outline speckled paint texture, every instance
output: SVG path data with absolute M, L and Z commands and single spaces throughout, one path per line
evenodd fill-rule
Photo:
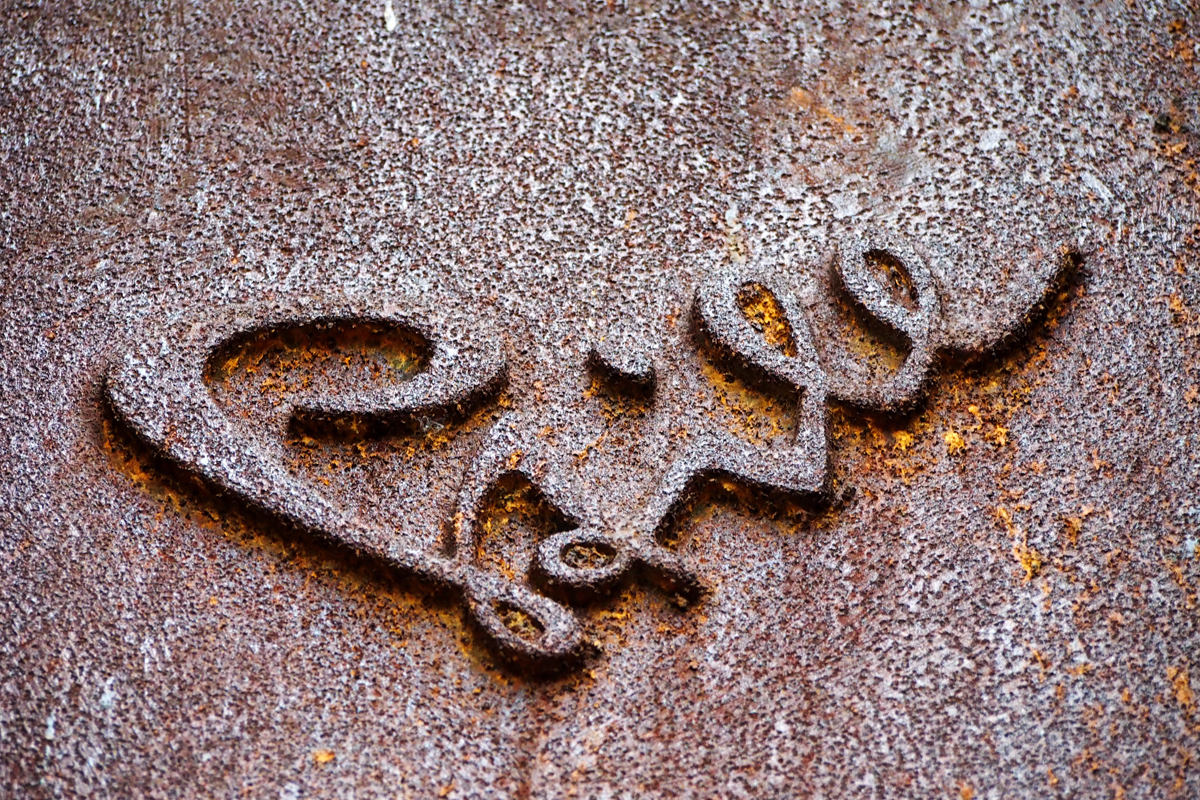
M 1200 74 L 1200 12 L 1194 3 L 459 4 L 355 3 L 0 3 L 0 797 L 1186 798 L 1200 796 Z M 825 376 L 799 380 L 801 362 Z

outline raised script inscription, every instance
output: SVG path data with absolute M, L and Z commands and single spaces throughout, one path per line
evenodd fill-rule
M 114 412 L 141 440 L 175 465 L 281 521 L 354 549 L 399 571 L 452 590 L 462 597 L 472 619 L 510 662 L 537 670 L 578 661 L 585 649 L 581 626 L 569 606 L 605 595 L 630 576 L 639 574 L 686 603 L 703 593 L 703 575 L 671 544 L 674 526 L 696 492 L 714 480 L 737 483 L 759 494 L 820 501 L 830 493 L 826 415 L 831 400 L 885 413 L 920 402 L 943 354 L 979 355 L 1020 333 L 1078 262 L 1078 254 L 1065 250 L 1048 258 L 1042 275 L 1020 288 L 1022 312 L 1000 325 L 953 339 L 947 335 L 941 288 L 921 255 L 906 241 L 874 228 L 846 232 L 820 268 L 819 292 L 803 301 L 790 291 L 779 266 L 731 264 L 696 289 L 686 336 L 694 358 L 702 359 L 769 396 L 795 418 L 794 430 L 768 441 L 749 440 L 717 425 L 697 425 L 633 503 L 616 515 L 599 516 L 562 478 L 582 456 L 537 437 L 539 421 L 520 408 L 507 409 L 492 426 L 464 476 L 443 546 L 430 551 L 386 544 L 389 537 L 323 487 L 290 471 L 280 444 L 254 434 L 216 398 L 211 375 L 240 348 L 297 331 L 324 331 L 352 325 L 364 335 L 404 336 L 411 378 L 349 393 L 321 384 L 303 385 L 279 401 L 288 423 L 386 427 L 405 420 L 446 418 L 494 402 L 510 378 L 504 346 L 417 302 L 398 298 L 391 308 L 372 308 L 346 303 L 308 303 L 228 314 L 217 324 L 149 325 L 141 344 L 110 367 L 105 392 Z M 515 480 L 532 487 L 561 519 L 556 531 L 540 539 L 529 559 L 528 575 L 507 575 L 488 567 L 479 550 L 487 498 Z M 656 406 L 655 398 L 676 365 L 599 337 L 586 355 L 588 370 L 617 397 L 647 410 L 645 425 L 665 434 L 680 410 Z M 837 365 L 819 348 L 820 319 L 840 302 L 894 342 L 903 355 L 897 367 L 879 376 Z

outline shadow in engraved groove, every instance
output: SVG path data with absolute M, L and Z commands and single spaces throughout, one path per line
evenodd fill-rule
M 602 416 L 610 423 L 623 418 L 632 419 L 644 417 L 652 408 L 656 386 L 653 374 L 645 375 L 635 375 L 622 371 L 607 363 L 593 351 L 589 356 L 586 364 L 590 382 L 586 396 L 595 398 L 599 403 Z
M 497 571 L 508 580 L 523 582 L 529 577 L 533 553 L 538 543 L 554 534 L 576 529 L 579 523 L 565 514 L 551 503 L 528 477 L 519 472 L 513 471 L 502 475 L 494 482 L 484 499 L 482 508 L 480 533 L 475 544 L 475 561 Z
M 812 323 L 817 333 L 814 343 L 823 363 L 855 374 L 860 381 L 874 383 L 887 379 L 899 371 L 911 353 L 911 344 L 904 335 L 891 329 L 872 316 L 850 298 L 838 276 L 831 274 L 822 279 L 830 282 L 828 293 L 831 303 L 812 310 Z M 908 302 L 916 296 L 904 290 L 888 291 L 889 296 L 901 298 L 900 305 L 910 309 L 916 301 Z M 888 273 L 870 270 L 885 279 L 879 282 L 892 289 L 896 288 Z M 900 264 L 897 259 L 881 251 L 872 251 L 881 253 L 889 263 Z M 868 266 L 881 262 L 885 259 L 868 260 Z M 907 273 L 903 272 L 905 283 L 911 286 Z
M 827 512 L 831 506 L 831 498 L 813 494 L 796 494 L 768 484 L 750 482 L 740 477 L 714 470 L 696 475 L 677 503 L 656 529 L 655 536 L 660 545 L 676 553 L 685 550 L 691 545 L 691 528 L 696 517 L 706 509 L 717 507 L 734 509 L 749 517 L 779 521 L 792 525 L 800 525 Z
M 691 329 L 702 372 L 714 391 L 728 430 L 738 438 L 757 445 L 786 444 L 793 440 L 800 425 L 798 411 L 802 395 L 786 382 L 774 378 L 713 337 L 698 315 L 693 315 Z M 797 353 L 792 326 L 771 290 L 755 283 L 742 287 L 737 298 L 739 309 L 766 343 L 791 359 Z
M 321 360 L 344 359 L 354 355 L 375 379 L 391 369 L 390 381 L 405 380 L 427 367 L 431 353 L 430 343 L 416 331 L 392 323 L 363 319 L 330 318 L 298 324 L 271 326 L 244 331 L 228 339 L 212 352 L 205 369 L 205 378 L 210 384 L 226 382 L 239 370 L 257 372 L 265 359 L 272 362 L 271 367 L 279 373 L 291 373 L 300 368 L 313 369 Z
M 410 415 L 337 415 L 316 412 L 305 406 L 304 400 L 319 391 L 324 399 L 347 395 L 384 383 L 391 384 L 406 383 L 428 368 L 432 350 L 430 343 L 417 332 L 395 324 L 371 320 L 328 319 L 297 325 L 267 327 L 243 332 L 218 346 L 209 356 L 204 370 L 205 381 L 220 404 L 232 412 L 247 416 L 251 412 L 268 415 L 296 407 L 289 423 L 295 435 L 359 439 L 382 435 L 396 428 L 411 428 L 422 424 Z

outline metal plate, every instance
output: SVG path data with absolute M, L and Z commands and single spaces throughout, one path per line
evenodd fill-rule
M 1198 794 L 1197 595 L 1200 591 L 1200 287 L 1199 18 L 1190 4 L 916 5 L 326 4 L 296 3 L 6 5 L 0 17 L 0 418 L 0 793 L 6 796 L 819 797 L 1188 797 Z

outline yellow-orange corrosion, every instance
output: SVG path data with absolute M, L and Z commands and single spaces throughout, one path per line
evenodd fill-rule
M 752 326 L 762 333 L 767 343 L 789 357 L 795 357 L 797 352 L 792 329 L 784 311 L 774 294 L 760 284 L 750 283 L 740 288 L 737 298 L 740 309 Z

